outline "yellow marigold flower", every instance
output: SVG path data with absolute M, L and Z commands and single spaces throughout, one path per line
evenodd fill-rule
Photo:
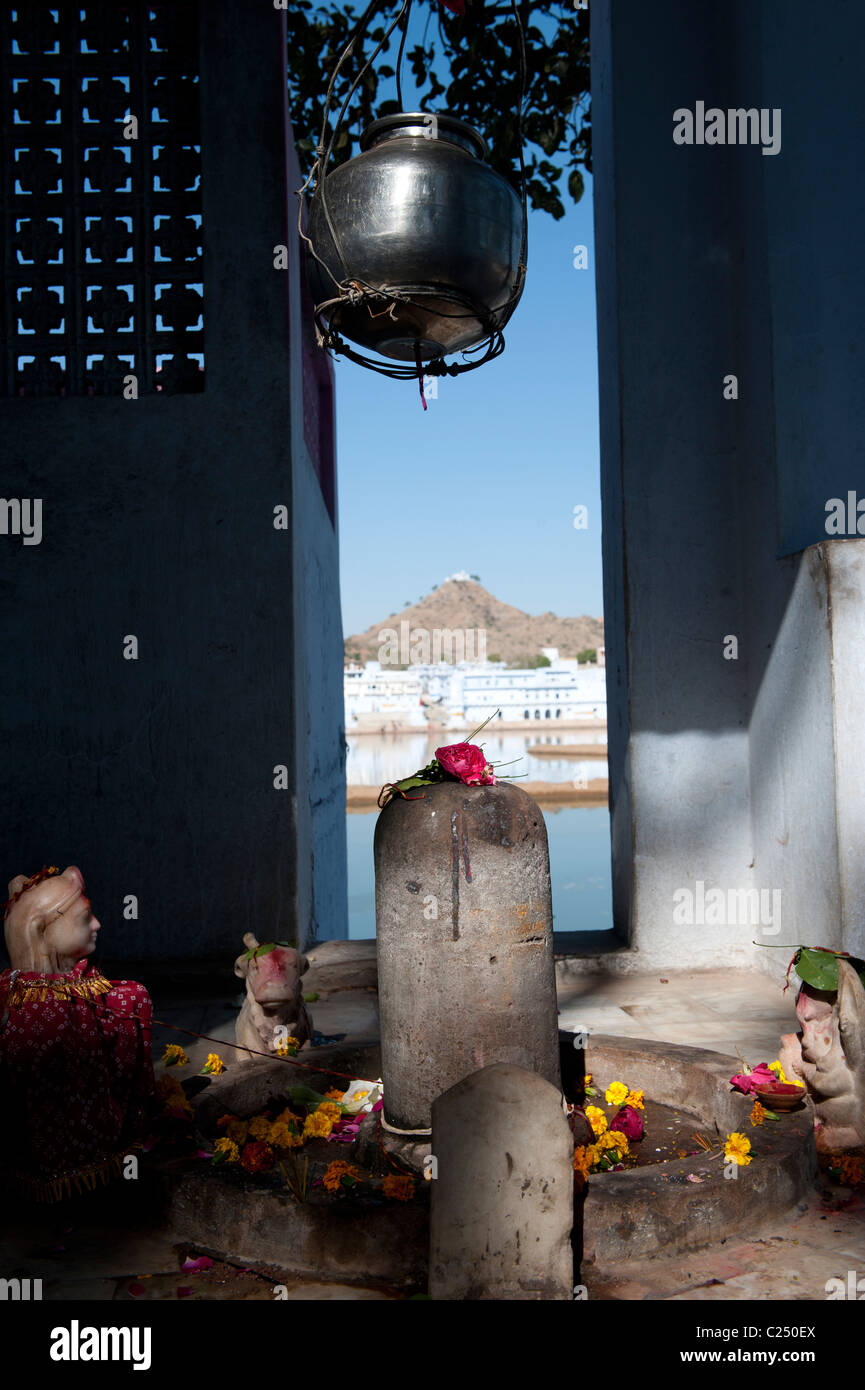
M 249 1135 L 252 1139 L 259 1140 L 266 1140 L 271 1127 L 270 1121 L 263 1115 L 253 1117 L 248 1126 Z
M 181 1085 L 175 1078 L 168 1076 L 162 1076 L 156 1083 L 156 1096 L 162 1103 L 167 1112 L 180 1110 L 184 1115 L 192 1116 L 192 1110 Z
M 758 1100 L 755 1100 L 749 1117 L 752 1125 L 757 1126 L 761 1125 L 765 1120 L 766 1110 Z
M 307 1116 L 304 1126 L 303 1137 L 326 1137 L 330 1134 L 333 1127 L 333 1121 L 326 1115 L 317 1111 Z
M 275 1121 L 269 1127 L 266 1139 L 272 1146 L 282 1149 L 288 1149 L 302 1146 L 303 1141 L 297 1127 L 284 1121 Z
M 238 1144 L 228 1137 L 219 1139 L 214 1147 L 214 1154 L 225 1154 L 224 1161 L 228 1163 L 234 1163 L 239 1161 L 240 1156 Z
M 344 1177 L 350 1177 L 356 1180 L 360 1177 L 359 1170 L 349 1163 L 343 1160 L 336 1160 L 330 1163 L 323 1176 L 322 1181 L 325 1188 L 329 1191 L 336 1191 L 343 1185 L 342 1181 Z
M 217 1075 L 222 1073 L 225 1069 L 224 1064 L 217 1053 L 209 1053 L 202 1071 L 207 1074 Z
M 644 1109 L 644 1094 L 643 1090 L 630 1090 L 624 1103 L 638 1109 Z
M 629 1146 L 627 1138 L 621 1131 L 615 1130 L 608 1130 L 599 1137 L 597 1141 L 597 1147 L 601 1152 L 610 1149 L 617 1149 L 622 1156 L 629 1152 Z
M 278 1057 L 295 1056 L 300 1048 L 300 1040 L 295 1037 L 290 1035 L 280 1040 L 276 1049 Z
M 605 1093 L 605 1100 L 610 1104 L 621 1106 L 625 1101 L 629 1093 L 629 1088 L 621 1082 L 613 1082 L 607 1089 Z
M 592 1081 L 592 1074 L 586 1073 L 584 1077 L 584 1085 L 590 1085 Z
M 169 1076 L 162 1076 L 156 1081 L 155 1090 L 157 1095 L 161 1100 L 177 1094 L 185 1096 L 182 1086 L 176 1078 Z
M 588 1146 L 579 1146 L 574 1149 L 573 1165 L 574 1171 L 584 1179 L 588 1178 L 591 1166 L 591 1161 Z
M 733 1132 L 726 1137 L 724 1152 L 726 1158 L 733 1161 L 739 1166 L 747 1166 L 752 1161 L 750 1140 L 743 1134 L 739 1132 Z
M 340 1106 L 333 1102 L 329 1101 L 325 1101 L 318 1106 L 315 1113 L 326 1115 L 334 1124 L 341 1118 L 342 1112 Z
M 342 1101 L 345 1092 L 334 1088 L 329 1088 L 324 1093 L 327 1098 L 338 1102 Z
M 608 1121 L 606 1115 L 602 1109 L 596 1106 L 588 1106 L 585 1110 L 586 1117 L 588 1118 L 595 1136 L 603 1135 L 608 1128 Z
M 382 1189 L 384 1196 L 395 1200 L 406 1201 L 411 1200 L 414 1195 L 414 1179 L 408 1175 L 388 1175 L 383 1180 Z
M 597 1166 L 600 1160 L 601 1154 L 600 1148 L 597 1144 L 586 1146 L 586 1155 L 590 1170 Z
M 786 1084 L 792 1084 L 804 1089 L 804 1083 L 794 1078 L 788 1078 L 784 1072 L 782 1065 L 778 1059 L 772 1063 L 768 1064 L 769 1070 L 775 1073 L 779 1082 Z
M 301 1117 L 296 1114 L 287 1106 L 280 1114 L 276 1116 L 274 1123 L 289 1123 L 293 1122 L 298 1126 L 302 1124 Z
M 181 1046 L 172 1044 L 167 1044 L 161 1061 L 167 1066 L 182 1066 L 187 1064 L 189 1059 Z

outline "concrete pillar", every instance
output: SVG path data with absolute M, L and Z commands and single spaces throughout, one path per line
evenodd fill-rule
M 499 1062 L 467 1077 L 433 1102 L 433 1153 L 437 1161 L 431 1196 L 430 1296 L 437 1300 L 564 1300 L 572 1298 L 573 1263 L 570 1239 L 573 1216 L 573 1142 L 558 1090 L 534 1072 Z
M 302 315 L 295 190 L 301 182 L 287 110 L 284 11 L 243 0 L 213 7 L 133 3 L 94 14 L 77 6 L 19 7 L 0 61 L 3 88 L 30 102 L 13 144 L 32 151 L 26 178 L 3 207 L 6 328 L 0 362 L 0 431 L 5 445 L 4 498 L 41 500 L 41 538 L 34 545 L 0 528 L 0 641 L 8 659 L 0 700 L 4 879 L 49 863 L 80 863 L 105 926 L 101 950 L 117 959 L 233 955 L 245 929 L 279 939 L 346 934 L 342 663 L 332 445 L 331 370 Z M 60 65 L 59 123 L 38 94 Z M 40 172 L 59 160 L 62 187 L 49 194 Z M 122 138 L 127 103 L 138 120 L 138 139 Z
M 540 808 L 525 792 L 514 786 L 469 787 L 452 781 L 428 787 L 420 800 L 393 799 L 382 812 L 375 833 L 376 909 L 385 1124 L 401 1131 L 429 1131 L 433 1098 L 470 1073 L 495 1062 L 509 1062 L 535 1071 L 560 1088 L 549 866 L 546 829 Z
M 865 226 L 865 187 L 859 174 L 865 34 L 857 6 L 845 2 L 816 36 L 803 85 L 800 35 L 811 13 L 803 0 L 777 10 L 736 0 L 724 7 L 664 0 L 642 8 L 592 0 L 592 94 L 610 786 L 615 927 L 624 946 L 604 961 L 615 970 L 752 965 L 782 973 L 785 955 L 752 946 L 754 938 L 774 942 L 805 939 L 860 954 L 865 948 L 865 881 L 861 853 L 865 790 L 854 769 L 861 740 L 863 545 L 847 494 L 862 487 L 859 455 L 865 406 L 861 385 L 865 291 L 859 255 Z M 764 113 L 779 138 L 774 145 L 739 141 L 731 124 L 723 144 L 675 142 L 674 113 L 697 108 Z M 675 914 L 678 896 L 716 889 L 734 904 L 753 891 L 780 902 L 780 922 L 727 911 L 722 922 Z M 827 502 L 845 501 L 846 529 L 827 533 Z M 811 197 L 801 197 L 801 168 L 815 170 Z

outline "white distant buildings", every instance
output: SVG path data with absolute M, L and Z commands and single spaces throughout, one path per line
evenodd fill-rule
M 346 730 L 362 728 L 383 728 L 395 723 L 407 728 L 422 728 L 426 726 L 423 705 L 424 686 L 419 673 L 421 668 L 412 667 L 406 670 L 383 669 L 380 663 L 369 661 L 363 666 L 349 665 L 344 672 Z
M 345 671 L 346 732 L 393 727 L 415 729 L 427 726 L 427 710 L 437 724 L 455 728 L 479 724 L 498 709 L 497 724 L 569 724 L 606 719 L 606 687 L 604 666 L 579 665 L 575 660 L 559 660 L 557 648 L 545 650 L 551 665 L 528 669 L 510 669 L 503 663 L 461 662 L 455 665 L 412 666 L 405 670 L 383 669 L 379 662 L 348 666 Z

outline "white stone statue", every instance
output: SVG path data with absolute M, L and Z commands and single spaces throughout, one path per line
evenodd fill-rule
M 865 1144 L 865 989 L 857 972 L 846 960 L 838 958 L 838 992 L 817 989 L 803 982 L 795 1005 L 802 1032 L 783 1036 L 779 1059 L 786 1075 L 802 1080 L 815 1105 L 815 1135 L 817 1149 L 822 1152 L 841 1152 Z
M 246 981 L 246 996 L 236 1023 L 235 1034 L 238 1045 L 255 1050 L 246 1059 L 238 1054 L 238 1061 L 257 1060 L 255 1052 L 276 1056 L 282 1039 L 293 1036 L 301 1046 L 312 1036 L 312 1024 L 303 1000 L 301 977 L 310 967 L 307 958 L 292 947 L 265 944 L 263 949 L 253 933 L 246 933 L 242 939 L 248 950 L 235 961 L 235 974 Z

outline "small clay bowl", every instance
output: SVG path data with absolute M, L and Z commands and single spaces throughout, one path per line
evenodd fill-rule
M 778 1082 L 772 1082 L 760 1085 L 755 1088 L 756 1094 L 761 1104 L 766 1108 L 776 1112 L 793 1110 L 799 1108 L 805 1096 L 805 1089 L 791 1084 Z

